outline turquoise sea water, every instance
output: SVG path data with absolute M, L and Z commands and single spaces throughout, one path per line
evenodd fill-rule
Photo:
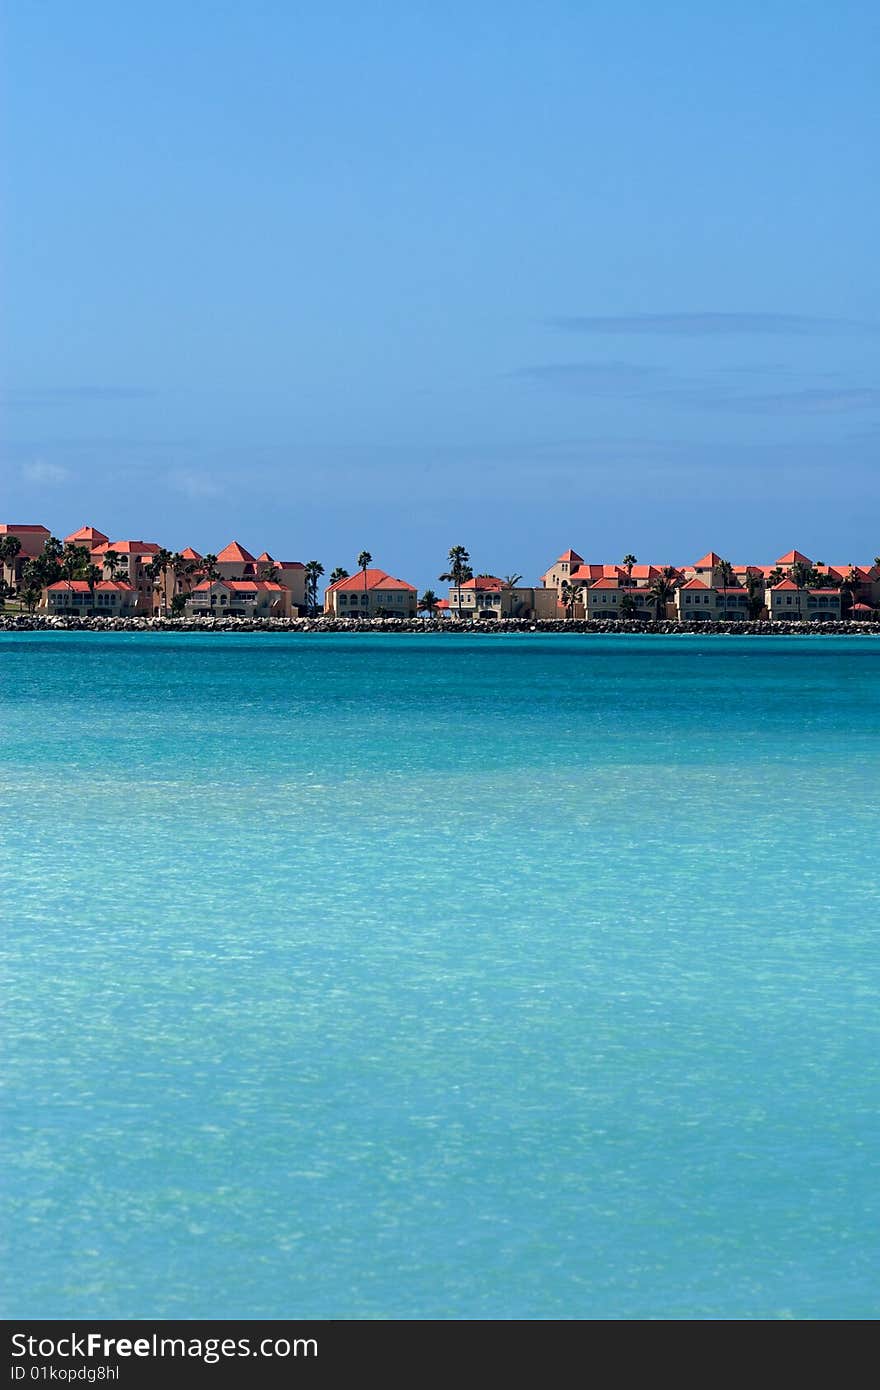
M 1 1178 L 6 1202 L 3 1312 L 34 1317 L 840 1318 L 877 1316 L 880 1182 L 877 906 L 880 895 L 880 642 L 872 639 L 24 634 L 0 637 L 2 893 L 6 987 Z

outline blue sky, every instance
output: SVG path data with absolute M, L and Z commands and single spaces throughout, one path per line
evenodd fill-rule
M 712 548 L 736 561 L 773 559 L 793 545 L 828 563 L 880 554 L 880 288 L 878 278 L 880 10 L 872 1 L 578 2 L 388 3 L 161 0 L 137 7 L 95 0 L 13 0 L 6 6 L 2 257 L 5 331 L 0 515 L 65 532 L 87 521 L 112 533 L 216 550 L 234 535 L 254 550 L 352 568 L 358 551 L 423 586 L 436 580 L 451 544 L 466 544 L 478 569 L 536 577 L 569 544 L 589 557 L 688 562 Z

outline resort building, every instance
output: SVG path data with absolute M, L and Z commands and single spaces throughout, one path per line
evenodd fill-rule
M 546 573 L 542 577 L 542 586 L 546 588 L 554 588 L 558 590 L 564 582 L 570 581 L 573 573 L 579 566 L 583 565 L 583 558 L 574 549 L 569 549 L 560 556 Z
M 631 620 L 651 621 L 657 617 L 656 606 L 649 597 L 646 588 L 622 584 L 617 578 L 603 577 L 583 589 L 583 609 L 587 618 L 594 620 L 625 618 Z M 577 606 L 571 616 L 578 617 Z
M 800 587 L 791 579 L 787 578 L 767 590 L 766 603 L 770 621 L 828 621 L 841 619 L 841 589 L 809 589 Z
M 201 580 L 187 597 L 184 612 L 187 617 L 235 617 L 286 618 L 291 616 L 290 595 L 288 590 L 277 581 L 225 579 L 220 578 L 215 580 Z
M 746 588 L 711 586 L 699 579 L 695 578 L 676 588 L 674 597 L 675 613 L 679 620 L 687 622 L 704 621 L 743 621 L 749 619 L 749 595 Z
M 29 560 L 37 558 L 43 551 L 46 542 L 52 536 L 47 528 L 41 525 L 23 524 L 0 524 L 0 544 L 7 539 L 17 540 L 20 548 L 14 557 L 5 558 L 0 566 L 0 577 L 16 591 L 21 583 L 21 572 L 24 565 Z
M 154 610 L 154 588 L 152 580 L 145 572 L 160 548 L 157 543 L 138 540 L 121 540 L 112 542 L 102 542 L 91 553 L 92 562 L 103 569 L 104 578 L 111 581 L 118 579 L 129 584 L 135 595 L 135 612 L 140 615 L 152 615 Z
M 110 540 L 104 533 L 89 525 L 85 525 L 64 538 L 64 545 L 72 545 L 87 550 L 90 555 L 100 546 L 108 544 Z
M 333 583 L 325 590 L 324 611 L 337 617 L 352 618 L 396 617 L 407 618 L 416 617 L 418 596 L 414 586 L 377 568 L 369 569 Z
M 277 560 L 265 551 L 258 557 L 257 563 L 260 570 L 260 578 L 270 575 L 289 590 L 292 610 L 299 613 L 305 613 L 307 606 L 306 581 L 305 564 L 298 562 Z
M 448 602 L 454 616 L 468 619 L 549 618 L 557 616 L 557 594 L 551 589 L 510 586 L 496 576 L 481 575 L 450 588 Z
M 97 582 L 92 589 L 85 580 L 57 581 L 44 589 L 41 608 L 50 613 L 94 616 L 121 617 L 134 615 L 137 595 L 127 582 L 106 580 Z

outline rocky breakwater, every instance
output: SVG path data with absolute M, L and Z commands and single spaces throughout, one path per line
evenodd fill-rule
M 225 616 L 216 618 L 169 618 L 84 616 L 0 613 L 0 631 L 61 631 L 174 633 L 375 633 L 467 635 L 535 634 L 634 635 L 701 636 L 724 635 L 744 636 L 817 635 L 880 636 L 880 621 L 792 622 L 717 622 L 679 623 L 674 621 L 554 620 L 509 620 L 401 619 L 343 620 L 324 616 L 283 619 L 250 619 Z

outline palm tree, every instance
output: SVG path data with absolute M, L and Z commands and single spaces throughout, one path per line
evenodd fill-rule
M 273 562 L 266 562 L 261 566 L 260 576 L 262 581 L 272 583 L 277 582 L 279 573 L 277 565 Z
M 632 570 L 637 561 L 636 555 L 629 553 L 623 557 L 622 565 L 626 570 L 628 583 L 631 582 Z
M 43 570 L 39 559 L 33 559 L 26 561 L 22 569 L 21 592 L 21 598 L 29 612 L 33 612 L 41 596 L 42 590 L 47 583 L 43 575 Z M 48 582 L 55 582 L 54 578 Z
M 78 546 L 71 544 L 65 544 L 60 559 L 60 571 L 61 577 L 68 585 L 68 601 L 72 591 L 72 582 L 78 578 L 83 577 L 88 564 L 88 552 Z M 69 601 L 68 606 L 72 606 Z
M 674 593 L 674 584 L 664 574 L 655 579 L 648 590 L 648 598 L 654 604 L 657 621 L 662 620 L 665 616 L 667 604 Z
M 210 583 L 220 577 L 219 576 L 218 562 L 216 554 L 209 553 L 203 556 L 199 565 L 199 568 Z
M 14 582 L 14 562 L 21 550 L 21 541 L 15 535 L 5 535 L 0 541 L 0 572 L 6 565 L 10 568 Z
M 160 613 L 167 616 L 167 590 L 166 577 L 168 569 L 172 564 L 173 556 L 166 548 L 160 548 L 154 555 L 150 564 L 145 567 L 145 571 L 152 584 L 153 588 L 158 590 L 160 595 Z
M 109 573 L 109 579 L 115 582 L 116 575 L 121 563 L 119 554 L 115 550 L 109 549 L 104 554 L 103 559 L 104 567 Z
M 324 568 L 322 564 L 314 559 L 305 564 L 306 586 L 308 606 L 313 616 L 317 611 L 317 599 L 319 578 L 324 574 Z
M 727 560 L 720 560 L 715 568 L 720 582 L 720 587 L 723 591 L 734 586 L 734 571 L 731 562 Z M 722 596 L 722 608 L 726 613 L 727 601 L 726 594 Z
M 854 604 L 857 591 L 862 583 L 856 572 L 855 566 L 851 564 L 849 573 L 842 581 L 840 586 L 841 592 L 841 617 L 844 612 L 850 612 Z
M 764 606 L 764 596 L 762 590 L 762 585 L 757 575 L 750 570 L 746 571 L 746 586 L 749 618 L 753 621 L 758 619 Z
M 337 565 L 331 573 L 329 581 L 331 585 L 349 577 L 349 572 L 343 567 Z
M 426 589 L 418 602 L 418 610 L 421 612 L 427 612 L 429 618 L 433 618 L 439 601 L 434 591 L 430 589 Z
M 448 558 L 450 562 L 450 569 L 439 576 L 440 581 L 454 584 L 457 591 L 457 615 L 460 621 L 461 615 L 461 588 L 462 584 L 473 578 L 473 571 L 470 565 L 470 557 L 466 548 L 462 546 L 453 546 L 448 553 Z
M 619 606 L 619 615 L 621 619 L 630 619 L 635 616 L 637 609 L 636 601 L 632 594 L 625 592 L 621 598 Z
M 191 578 L 199 567 L 198 562 L 185 558 L 180 552 L 175 552 L 171 557 L 170 566 L 174 575 L 174 583 L 172 595 L 172 614 L 179 614 L 183 610 L 179 604 L 175 609 L 175 599 L 182 595 L 185 601 L 186 596 L 183 592 L 183 584 Z
M 799 589 L 806 588 L 810 578 L 811 566 L 801 561 L 797 561 L 791 565 L 789 572 L 789 576 Z
M 572 585 L 568 579 L 564 579 L 560 587 L 560 599 L 566 611 L 569 620 L 573 620 L 573 610 L 577 603 L 581 601 L 582 597 L 581 587 L 577 585 Z
M 367 590 L 367 569 L 371 563 L 372 559 L 372 555 L 365 550 L 359 553 L 357 560 L 358 567 L 362 570 L 363 576 L 363 583 L 365 594 Z
M 510 591 L 516 588 L 522 578 L 522 574 L 506 575 L 501 583 L 504 590 Z
M 86 572 L 86 579 L 88 583 L 92 607 L 94 610 L 95 596 L 95 586 L 103 579 L 103 571 L 98 565 L 90 564 Z

